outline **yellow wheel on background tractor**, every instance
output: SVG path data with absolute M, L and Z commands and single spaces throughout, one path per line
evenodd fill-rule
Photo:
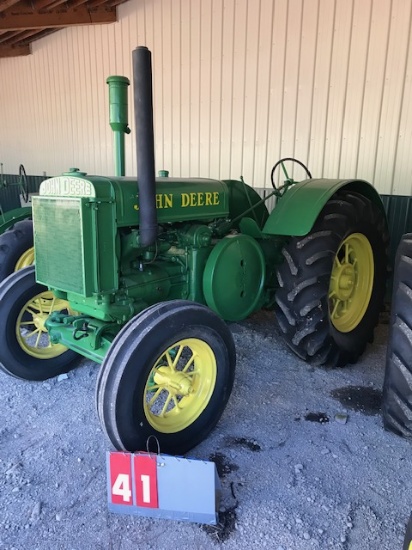
M 34 264 L 34 247 L 30 247 L 21 255 L 17 261 L 15 266 L 14 271 L 17 271 L 25 267 L 27 267 Z
M 82 357 L 60 344 L 52 344 L 45 326 L 46 320 L 53 311 L 69 311 L 69 307 L 66 301 L 58 299 L 45 287 L 35 281 L 34 266 L 29 266 L 12 274 L 0 285 L 0 317 L 2 321 L 0 325 L 0 368 L 7 373 L 19 378 L 29 380 L 44 380 L 61 374 L 77 366 Z
M 148 437 L 155 435 L 162 453 L 183 454 L 205 439 L 221 417 L 230 395 L 233 384 L 236 358 L 233 338 L 228 327 L 214 312 L 202 305 L 181 300 L 155 304 L 128 322 L 116 336 L 104 360 L 97 379 L 96 394 L 98 414 L 106 434 L 117 449 L 132 451 L 146 449 Z

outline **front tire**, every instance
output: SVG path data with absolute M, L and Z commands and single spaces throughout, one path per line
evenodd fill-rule
M 24 220 L 14 224 L 14 226 L 0 235 L 0 282 L 13 272 L 33 264 L 34 262 L 33 235 L 33 224 L 31 220 Z
M 51 344 L 47 331 L 44 324 L 50 314 L 54 311 L 68 311 L 68 305 L 66 301 L 57 299 L 43 285 L 36 283 L 35 278 L 34 265 L 16 272 L 3 281 L 0 287 L 0 338 L 0 368 L 5 372 L 17 378 L 35 381 L 41 381 L 69 371 L 79 363 L 82 357 L 60 344 Z
M 176 300 L 155 305 L 131 320 L 119 333 L 114 340 L 100 370 L 97 385 L 97 407 L 104 430 L 115 448 L 132 452 L 146 449 L 148 438 L 153 435 L 157 438 L 162 453 L 183 454 L 205 439 L 221 417 L 230 395 L 234 379 L 236 356 L 232 335 L 224 322 L 214 313 L 204 306 L 191 302 Z
M 403 235 L 397 251 L 395 262 L 393 294 L 391 308 L 391 319 L 389 332 L 383 393 L 382 413 L 385 428 L 399 435 L 410 438 L 412 437 L 412 308 L 412 234 Z
M 284 261 L 277 271 L 279 288 L 276 294 L 276 312 L 277 322 L 286 343 L 301 358 L 311 363 L 333 367 L 355 362 L 365 349 L 367 342 L 372 341 L 374 328 L 378 321 L 386 286 L 388 233 L 385 217 L 381 209 L 365 196 L 353 191 L 340 190 L 326 203 L 309 234 L 302 237 L 292 237 L 283 250 Z

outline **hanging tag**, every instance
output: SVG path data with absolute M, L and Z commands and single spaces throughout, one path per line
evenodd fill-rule
M 134 465 L 134 477 L 136 500 L 137 506 L 152 508 L 158 508 L 157 472 L 157 462 L 156 455 L 142 454 L 133 455 Z
M 110 453 L 109 458 L 109 476 L 110 484 L 109 501 L 113 504 L 131 506 L 133 505 L 132 490 L 131 458 L 129 453 Z
M 107 452 L 108 506 L 110 511 L 115 513 L 203 523 L 214 525 L 217 523 L 217 510 L 219 505 L 221 486 L 214 462 L 142 452 L 135 453 Z

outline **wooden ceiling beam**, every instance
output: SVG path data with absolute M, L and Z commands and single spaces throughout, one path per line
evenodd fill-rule
M 31 50 L 30 45 L 14 46 L 4 45 L 0 45 L 0 58 L 14 57 L 19 56 L 24 56 L 29 55 L 31 54 Z
M 85 6 L 81 6 L 72 9 L 62 10 L 56 9 L 51 11 L 41 12 L 32 12 L 11 10 L 6 14 L 0 15 L 0 30 L 6 30 L 11 31 L 33 29 L 62 28 L 75 25 L 86 25 L 111 23 L 117 21 L 116 8 L 98 8 L 90 10 Z
M 0 2 L 0 12 L 6 11 L 8 9 L 19 2 L 21 0 L 2 0 L 4 1 Z

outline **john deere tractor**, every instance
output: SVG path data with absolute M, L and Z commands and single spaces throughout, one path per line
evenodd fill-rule
M 229 398 L 235 374 L 235 346 L 226 321 L 241 321 L 261 308 L 275 308 L 274 320 L 289 347 L 303 359 L 316 365 L 341 366 L 356 361 L 372 337 L 385 292 L 388 236 L 384 209 L 376 190 L 365 181 L 349 179 L 313 179 L 305 166 L 306 179 L 297 183 L 287 175 L 285 158 L 275 164 L 271 176 L 276 205 L 271 214 L 255 190 L 242 181 L 169 177 L 165 171 L 155 179 L 151 69 L 151 53 L 143 46 L 133 51 L 134 93 L 138 178 L 90 176 L 75 169 L 42 183 L 38 196 L 33 198 L 35 264 L 10 276 L 0 287 L 0 362 L 4 371 L 22 379 L 43 380 L 74 368 L 83 356 L 100 364 L 96 393 L 98 415 L 108 438 L 117 449 L 133 450 L 145 448 L 148 437 L 155 434 L 164 453 L 183 453 L 202 441 L 219 420 Z M 112 126 L 120 133 L 127 131 L 127 78 L 111 76 L 111 102 Z M 285 183 L 277 185 L 277 166 L 285 171 Z
M 3 164 L 0 162 L 0 282 L 13 272 L 32 264 L 34 260 L 33 237 L 33 229 L 31 217 L 31 210 L 29 200 L 29 187 L 25 169 L 22 163 L 19 167 L 19 175 L 11 181 L 3 175 Z

